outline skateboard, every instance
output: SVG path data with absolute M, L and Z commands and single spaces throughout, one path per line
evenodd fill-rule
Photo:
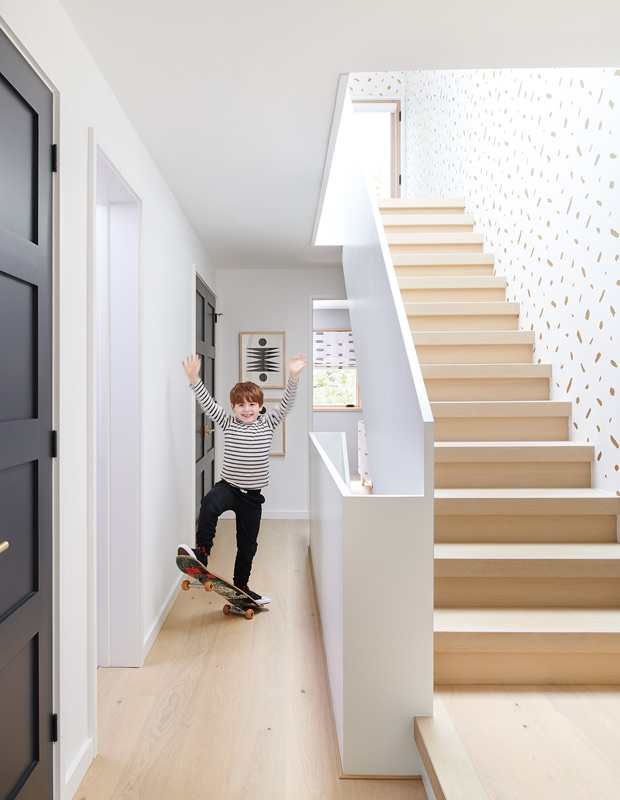
M 213 591 L 229 601 L 223 608 L 224 615 L 235 614 L 244 616 L 248 619 L 252 619 L 256 611 L 269 611 L 263 606 L 258 604 L 248 595 L 221 577 L 209 571 L 199 561 L 192 557 L 184 555 L 178 555 L 175 560 L 179 569 L 195 580 L 183 580 L 182 589 L 187 592 L 190 588 L 203 588 L 207 591 Z

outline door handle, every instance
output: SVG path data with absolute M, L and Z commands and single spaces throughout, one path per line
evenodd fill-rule
M 0 543 L 0 554 L 9 549 L 9 542 L 7 541 L 3 541 L 5 542 Z
M 201 433 L 203 434 L 203 438 L 205 438 L 214 432 L 214 429 L 209 429 L 205 424 L 204 429 L 201 429 L 197 430 L 197 433 Z

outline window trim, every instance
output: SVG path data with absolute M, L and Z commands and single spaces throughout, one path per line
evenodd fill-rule
M 313 411 L 362 411 L 360 400 L 359 387 L 359 378 L 357 365 L 354 367 L 343 367 L 343 369 L 355 369 L 355 405 L 345 405 L 341 404 L 327 405 L 317 405 L 313 402 L 312 407 Z M 342 332 L 351 332 L 352 328 L 333 328 L 319 327 L 313 329 L 313 349 L 314 347 L 314 333 L 319 331 Z M 329 367 L 315 364 L 312 358 L 312 384 L 313 382 L 315 369 L 329 369 Z M 314 402 L 314 392 L 312 398 Z

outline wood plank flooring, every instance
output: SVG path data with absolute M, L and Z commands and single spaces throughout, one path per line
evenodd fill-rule
M 258 614 L 253 621 L 222 615 L 223 599 L 196 589 L 180 594 L 142 669 L 100 669 L 98 675 L 99 697 L 99 753 L 74 796 L 74 800 L 170 800 L 198 794 L 223 800 L 427 800 L 420 780 L 340 780 L 340 762 L 335 739 L 323 652 L 307 554 L 307 523 L 303 521 L 264 521 L 262 525 L 260 544 L 250 585 L 272 597 L 269 612 Z M 214 572 L 231 575 L 235 549 L 233 521 L 221 520 L 212 559 Z
M 579 686 L 546 685 L 532 686 L 441 686 L 435 693 L 440 697 L 489 797 L 498 800 L 616 800 L 620 797 L 620 686 L 583 685 Z

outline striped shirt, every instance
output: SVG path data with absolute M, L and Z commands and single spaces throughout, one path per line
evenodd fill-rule
M 269 453 L 275 428 L 279 425 L 294 406 L 299 383 L 289 377 L 282 399 L 269 413 L 262 414 L 255 422 L 248 424 L 240 422 L 235 415 L 218 405 L 209 393 L 201 379 L 192 387 L 197 401 L 207 416 L 220 426 L 224 434 L 224 447 L 223 464 L 220 477 L 234 486 L 244 489 L 262 489 L 269 484 Z

